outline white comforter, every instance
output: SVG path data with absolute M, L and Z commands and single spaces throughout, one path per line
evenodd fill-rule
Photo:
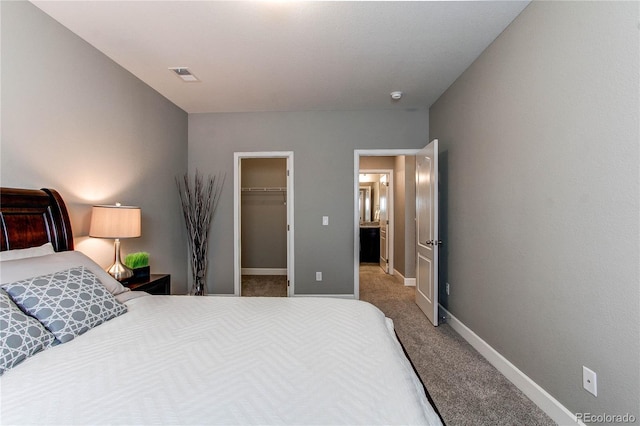
M 253 298 L 166 296 L 148 296 L 127 301 L 129 312 L 89 331 L 78 338 L 35 355 L 3 375 L 0 380 L 2 424 L 290 424 L 441 424 L 437 416 L 426 400 L 422 387 L 394 336 L 391 323 L 378 309 L 367 303 L 351 300 L 308 298 Z

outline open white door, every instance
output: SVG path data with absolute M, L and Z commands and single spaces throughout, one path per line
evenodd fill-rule
M 416 266 L 416 303 L 434 325 L 438 326 L 438 252 L 441 242 L 438 237 L 438 140 L 434 139 L 416 155 L 416 229 L 417 233 L 416 244 L 417 259 Z
M 380 181 L 379 190 L 379 212 L 380 234 L 380 253 L 379 264 L 385 273 L 389 273 L 388 261 L 389 257 L 388 250 L 389 245 L 388 234 L 388 178 L 384 182 Z

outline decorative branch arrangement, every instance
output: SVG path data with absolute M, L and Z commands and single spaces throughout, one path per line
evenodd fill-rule
M 196 171 L 193 181 L 189 180 L 189 175 L 185 173 L 182 182 L 176 177 L 176 182 L 179 193 L 188 236 L 188 242 L 193 280 L 190 295 L 206 295 L 207 286 L 206 282 L 207 264 L 207 254 L 210 225 L 220 197 L 225 178 L 224 173 L 216 176 L 208 175 L 205 182 L 203 176 Z

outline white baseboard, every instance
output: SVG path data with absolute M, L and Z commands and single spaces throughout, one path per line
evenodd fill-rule
M 349 299 L 353 299 L 355 298 L 353 294 L 295 294 L 290 297 L 319 297 L 332 298 Z M 206 296 L 223 297 L 240 297 L 240 295 L 232 294 L 206 294 Z M 186 296 L 189 297 L 202 297 L 200 296 Z
M 291 297 L 319 297 L 334 298 L 349 299 L 353 299 L 355 298 L 353 294 L 295 294 Z
M 397 275 L 404 286 L 416 286 L 416 278 L 407 278 L 402 275 L 398 270 L 394 269 L 395 275 Z
M 287 268 L 241 268 L 241 274 L 244 275 L 287 275 Z
M 497 351 L 449 312 L 441 305 L 438 306 L 447 317 L 447 323 L 462 337 L 469 343 L 495 367 L 499 371 L 549 416 L 552 420 L 561 425 L 574 424 L 585 426 L 583 422 L 578 420 L 575 414 L 572 413 L 558 401 Z
M 290 297 L 319 297 L 332 298 L 349 299 L 353 299 L 355 298 L 353 294 L 295 294 Z M 206 296 L 225 297 L 240 297 L 240 295 L 232 294 L 206 294 Z M 202 297 L 200 296 L 186 296 L 189 297 Z

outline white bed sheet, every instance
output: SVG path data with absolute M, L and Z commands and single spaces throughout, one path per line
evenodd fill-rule
M 361 301 L 320 298 L 244 298 L 222 297 L 150 296 L 127 301 L 129 312 L 95 328 L 70 342 L 51 348 L 28 359 L 0 378 L 0 421 L 4 424 L 270 424 L 350 424 L 442 424 L 426 399 L 422 386 L 396 340 L 389 320 L 374 306 Z

